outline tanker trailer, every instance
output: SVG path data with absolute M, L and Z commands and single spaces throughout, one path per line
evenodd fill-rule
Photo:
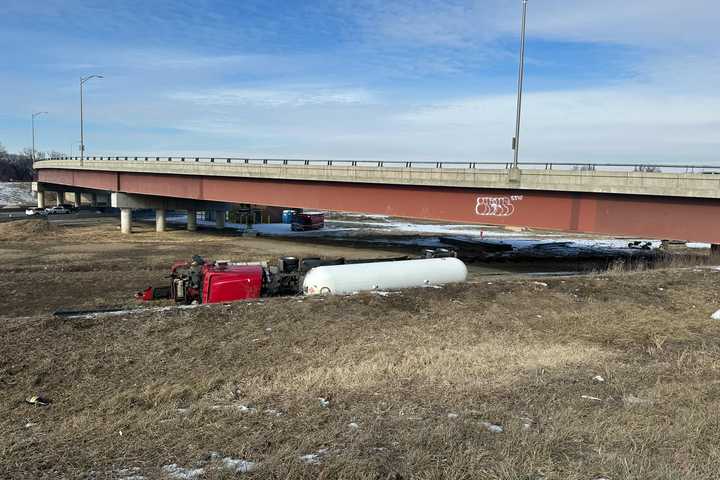
M 388 262 L 319 266 L 310 270 L 303 279 L 303 291 L 306 295 L 331 294 L 350 294 L 356 292 L 380 290 L 393 290 L 464 282 L 467 277 L 467 268 L 462 261 L 454 257 L 448 257 Z

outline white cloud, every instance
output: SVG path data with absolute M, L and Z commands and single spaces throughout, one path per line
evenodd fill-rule
M 591 1 L 583 0 L 529 0 L 528 31 L 531 36 L 567 41 L 603 42 L 655 48 L 660 45 L 677 47 L 696 46 L 715 41 L 715 30 L 720 14 L 714 2 L 707 0 L 664 0 L 642 1 L 614 0 Z M 495 39 L 502 35 L 518 34 L 521 0 L 401 0 L 390 2 L 379 0 L 362 0 L 345 4 L 345 11 L 356 18 L 369 38 L 398 40 L 426 45 L 465 46 Z
M 317 105 L 342 105 L 365 104 L 373 102 L 373 96 L 365 89 L 340 89 L 320 87 L 297 87 L 284 89 L 246 88 L 229 88 L 195 92 L 179 92 L 168 95 L 171 100 L 188 102 L 200 105 L 223 106 L 234 106 L 251 105 L 265 107 L 299 107 Z

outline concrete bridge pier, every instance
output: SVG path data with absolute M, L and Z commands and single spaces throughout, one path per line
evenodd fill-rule
M 196 231 L 197 229 L 197 210 L 192 209 L 188 209 L 190 210 L 187 210 L 187 230 L 190 231 Z
M 164 232 L 166 228 L 166 210 L 159 208 L 155 210 L 156 232 Z
M 95 193 L 91 193 L 90 196 L 90 202 L 92 207 L 97 207 L 98 203 L 97 198 L 97 194 Z
M 57 192 L 56 193 L 56 205 L 61 205 L 65 200 L 65 192 L 63 191 L 59 191 Z
M 720 244 L 711 244 L 711 256 L 716 257 L 720 257 Z
M 224 229 L 225 227 L 225 218 L 226 212 L 223 210 L 218 210 L 215 212 L 216 218 L 216 228 L 219 229 Z
M 72 202 L 75 207 L 78 208 L 80 207 L 82 202 L 81 199 L 81 193 L 77 191 L 73 192 L 72 193 Z
M 121 208 L 121 233 L 126 234 L 131 234 L 132 230 L 132 208 Z
M 37 207 L 40 208 L 45 208 L 45 192 L 43 191 L 37 191 Z

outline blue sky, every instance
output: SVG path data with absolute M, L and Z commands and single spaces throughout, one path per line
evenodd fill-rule
M 521 0 L 436 1 L 393 0 L 277 1 L 199 0 L 152 1 L 4 0 L 0 7 L 0 141 L 9 151 L 30 147 L 30 112 L 49 111 L 37 124 L 40 149 L 76 152 L 79 136 L 78 77 L 99 72 L 106 77 L 86 85 L 86 143 L 88 154 L 234 155 L 238 156 L 503 161 L 511 158 Z M 530 0 L 528 25 L 527 92 L 523 131 L 522 159 L 530 161 L 598 161 L 719 163 L 720 98 L 715 87 L 720 79 L 720 66 L 715 29 L 720 17 L 708 0 L 656 0 L 652 2 L 553 0 Z

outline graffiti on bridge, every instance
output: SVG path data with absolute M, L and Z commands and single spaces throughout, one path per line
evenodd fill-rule
M 475 211 L 478 216 L 495 217 L 511 217 L 515 212 L 515 203 L 523 200 L 523 196 L 499 196 L 497 197 L 478 197 L 476 203 Z

